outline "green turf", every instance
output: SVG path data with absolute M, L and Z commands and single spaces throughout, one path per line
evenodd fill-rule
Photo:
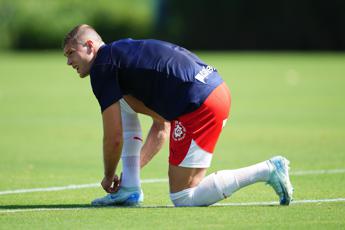
M 224 53 L 198 53 L 203 59 L 216 67 L 230 87 L 232 95 L 231 117 L 219 141 L 210 171 L 243 167 L 268 158 L 276 154 L 282 154 L 291 160 L 292 172 L 304 170 L 345 169 L 344 141 L 345 137 L 345 90 L 345 54 L 339 53 Z M 100 110 L 90 88 L 89 79 L 79 79 L 72 69 L 68 67 L 62 54 L 52 53 L 2 53 L 0 60 L 0 191 L 28 188 L 36 188 L 79 184 L 98 183 L 102 177 L 102 163 L 101 142 L 102 134 Z M 298 204 L 287 207 L 257 205 L 198 208 L 114 208 L 88 209 L 90 200 L 104 194 L 100 188 L 4 195 L 0 195 L 0 229 L 93 229 L 97 228 L 118 229 L 231 229 L 268 229 L 283 228 L 340 229 L 345 227 L 345 202 Z M 345 173 L 318 175 L 295 175 L 291 178 L 295 188 L 295 201 L 319 199 L 345 198 Z M 256 184 L 240 191 L 221 203 L 276 201 L 277 197 L 271 189 L 263 184 Z M 145 195 L 144 206 L 170 206 L 167 183 L 143 184 Z M 142 179 L 167 178 L 167 144 L 163 150 L 142 172 Z M 148 130 L 150 119 L 142 117 L 144 134 Z M 32 211 L 6 213 L 2 211 L 23 209 Z M 64 210 L 37 211 L 43 208 Z

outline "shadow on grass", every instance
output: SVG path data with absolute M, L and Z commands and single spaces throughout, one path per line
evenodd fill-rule
M 195 207 L 175 207 L 172 205 L 151 205 L 129 206 L 93 206 L 89 204 L 53 204 L 51 205 L 0 205 L 0 212 L 5 212 L 28 211 L 41 211 L 68 210 L 92 209 L 114 209 L 118 208 L 127 209 L 139 208 L 150 209 L 160 208 L 164 209 L 169 208 L 204 208 L 207 206 Z M 215 208 L 234 207 L 238 208 L 240 207 L 244 208 L 253 207 L 276 207 L 280 205 L 274 204 L 259 204 L 243 205 L 235 203 L 231 205 L 227 204 L 219 204 L 210 206 L 208 207 Z
M 173 208 L 173 206 L 171 205 L 156 205 L 128 206 L 120 206 L 122 205 L 114 206 L 93 206 L 89 204 L 54 204 L 50 205 L 0 205 L 0 212 L 3 211 L 10 211 L 8 212 L 15 211 L 33 211 L 38 210 L 36 211 L 45 210 L 67 210 L 88 209 L 106 209 L 123 208 L 127 208 L 125 209 L 132 208 Z
M 49 205 L 0 205 L 0 210 L 6 209 L 7 210 L 26 209 L 67 209 L 86 208 L 91 208 L 95 207 L 90 205 L 90 204 L 53 204 Z

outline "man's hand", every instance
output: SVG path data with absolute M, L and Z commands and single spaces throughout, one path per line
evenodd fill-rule
M 101 183 L 102 186 L 105 191 L 109 193 L 114 193 L 118 191 L 121 182 L 121 178 L 118 178 L 117 174 L 116 176 L 115 174 L 114 178 L 110 178 L 104 177 Z

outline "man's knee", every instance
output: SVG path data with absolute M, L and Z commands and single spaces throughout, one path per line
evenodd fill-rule
M 169 173 L 168 171 L 169 176 L 170 192 L 174 193 L 190 188 L 196 187 L 201 182 L 204 177 L 206 173 L 207 169 L 195 168 L 186 168 L 170 164 L 169 167 Z
M 193 204 L 192 199 L 193 201 L 193 196 L 195 188 L 189 188 L 178 192 L 172 193 L 170 193 L 170 197 L 172 202 L 176 207 L 193 206 Z
M 217 179 L 214 173 L 202 179 L 200 183 L 195 187 L 185 189 L 174 193 L 170 193 L 170 197 L 175 206 L 207 206 L 212 204 L 218 201 L 223 198 L 222 194 L 219 190 L 217 183 Z
M 202 180 L 196 187 L 186 189 L 170 194 L 171 199 L 175 206 L 208 206 L 228 197 L 235 191 L 239 188 L 236 180 L 230 170 L 223 170 L 209 175 Z

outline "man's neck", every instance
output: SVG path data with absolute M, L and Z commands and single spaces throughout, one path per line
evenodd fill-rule
M 97 56 L 98 50 L 99 50 L 101 46 L 106 45 L 104 44 L 106 43 L 102 42 L 95 45 L 95 56 Z
M 102 43 L 95 44 L 94 49 L 94 55 L 91 62 L 91 67 L 93 63 L 97 56 L 99 49 L 104 45 L 106 44 L 104 42 L 100 42 Z

